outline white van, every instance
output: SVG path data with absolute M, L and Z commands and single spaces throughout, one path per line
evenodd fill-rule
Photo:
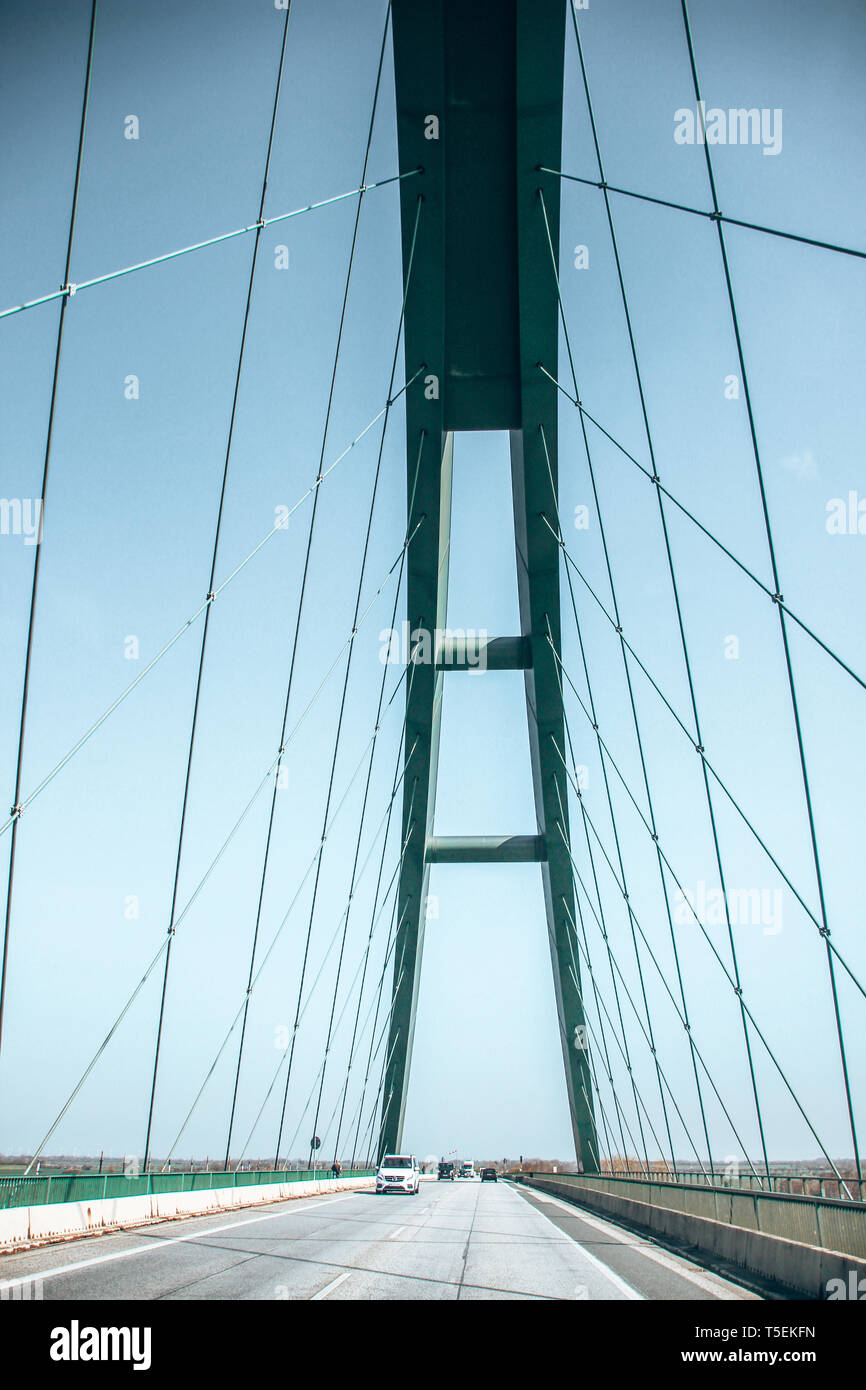
M 384 1155 L 376 1175 L 376 1194 L 391 1192 L 413 1195 L 417 1195 L 420 1185 L 420 1169 L 414 1155 Z

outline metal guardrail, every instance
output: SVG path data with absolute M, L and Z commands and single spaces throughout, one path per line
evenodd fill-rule
M 578 1191 L 600 1191 L 612 1196 L 680 1212 L 689 1215 L 866 1259 L 866 1203 L 827 1197 L 701 1185 L 685 1183 L 643 1178 L 540 1173 L 523 1173 L 514 1175 Z
M 176 1192 L 183 1192 L 315 1180 L 337 1181 L 328 1169 L 308 1170 L 267 1170 L 227 1172 L 222 1170 L 189 1173 L 125 1175 L 121 1173 L 53 1174 L 46 1176 L 0 1176 L 0 1209 L 68 1202 L 79 1202 Z M 374 1176 L 375 1169 L 345 1169 L 340 1178 Z
M 765 1174 L 670 1170 L 651 1171 L 648 1178 L 645 1170 L 638 1168 L 601 1176 L 615 1178 L 628 1178 L 647 1181 L 694 1185 L 709 1188 L 740 1188 L 750 1191 L 763 1191 L 782 1194 L 859 1201 L 866 1199 L 866 1180 L 854 1177 L 788 1173 Z

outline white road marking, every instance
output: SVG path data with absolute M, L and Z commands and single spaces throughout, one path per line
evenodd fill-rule
M 353 1271 L 346 1271 L 334 1279 L 323 1288 L 313 1295 L 309 1301 L 317 1301 L 326 1298 L 331 1292 L 348 1279 Z
M 407 1229 L 405 1226 L 400 1226 L 402 1227 L 397 1228 L 388 1235 L 387 1239 L 394 1239 Z
M 642 1255 L 724 1301 L 739 1301 L 757 1297 L 748 1291 L 733 1288 L 711 1274 L 687 1268 L 673 1255 L 642 1243 L 636 1246 L 634 1236 L 624 1233 L 604 1220 L 589 1215 L 583 1210 L 562 1200 L 546 1195 L 542 1200 L 558 1206 L 572 1215 L 578 1215 L 581 1220 L 618 1242 L 635 1248 Z
M 42 1280 L 58 1277 L 79 1270 L 122 1259 L 166 1249 L 171 1246 L 235 1230 L 248 1225 L 293 1214 L 299 1209 L 307 1212 L 323 1205 L 333 1205 L 356 1195 L 352 1192 L 345 1195 L 301 1207 L 305 1199 L 294 1199 L 290 1209 L 264 1214 L 166 1240 L 155 1240 L 146 1245 L 104 1255 L 43 1271 L 34 1270 L 30 1274 L 9 1280 L 0 1281 L 0 1292 L 29 1283 L 35 1278 Z
M 603 1276 L 623 1293 L 627 1299 L 637 1301 L 645 1301 L 644 1296 L 636 1290 L 589 1251 L 578 1241 L 564 1233 L 560 1229 L 546 1213 L 538 1212 L 542 1217 L 550 1222 L 561 1236 L 562 1235 L 580 1250 L 582 1256 L 591 1264 L 596 1267 Z M 570 1208 L 572 1215 L 575 1209 Z

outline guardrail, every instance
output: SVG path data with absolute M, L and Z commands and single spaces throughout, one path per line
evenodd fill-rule
M 731 1187 L 676 1183 L 655 1175 L 652 1179 L 627 1177 L 538 1173 L 524 1173 L 515 1175 L 573 1192 L 576 1198 L 580 1193 L 603 1193 L 608 1197 L 710 1221 L 864 1259 L 866 1255 L 866 1203 L 827 1197 L 754 1190 L 738 1190 Z
M 619 1179 L 624 1178 L 681 1185 L 691 1185 L 709 1188 L 740 1188 L 750 1191 L 763 1191 L 782 1194 L 859 1201 L 866 1199 L 866 1180 L 854 1177 L 787 1173 L 766 1174 L 750 1173 L 709 1172 L 697 1170 L 663 1170 L 647 1172 L 640 1168 L 630 1168 L 613 1174 L 604 1173 L 599 1176 Z
M 0 1176 L 0 1210 L 56 1203 L 97 1201 L 102 1199 L 157 1195 L 162 1193 L 185 1192 L 291 1182 L 338 1180 L 326 1169 L 298 1170 L 211 1171 L 164 1174 L 151 1173 L 126 1176 L 120 1173 L 52 1174 L 45 1176 Z M 341 1179 L 374 1175 L 375 1169 L 343 1169 Z

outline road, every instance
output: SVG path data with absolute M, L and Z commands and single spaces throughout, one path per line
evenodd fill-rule
M 85 1239 L 0 1257 L 0 1292 L 12 1297 L 15 1284 L 25 1293 L 38 1280 L 35 1296 L 48 1300 L 511 1300 L 709 1300 L 754 1299 L 755 1295 L 596 1217 L 578 1213 L 566 1203 L 504 1183 L 427 1181 L 416 1197 L 354 1192 L 294 1200 L 255 1210 L 157 1224 L 137 1231 Z

